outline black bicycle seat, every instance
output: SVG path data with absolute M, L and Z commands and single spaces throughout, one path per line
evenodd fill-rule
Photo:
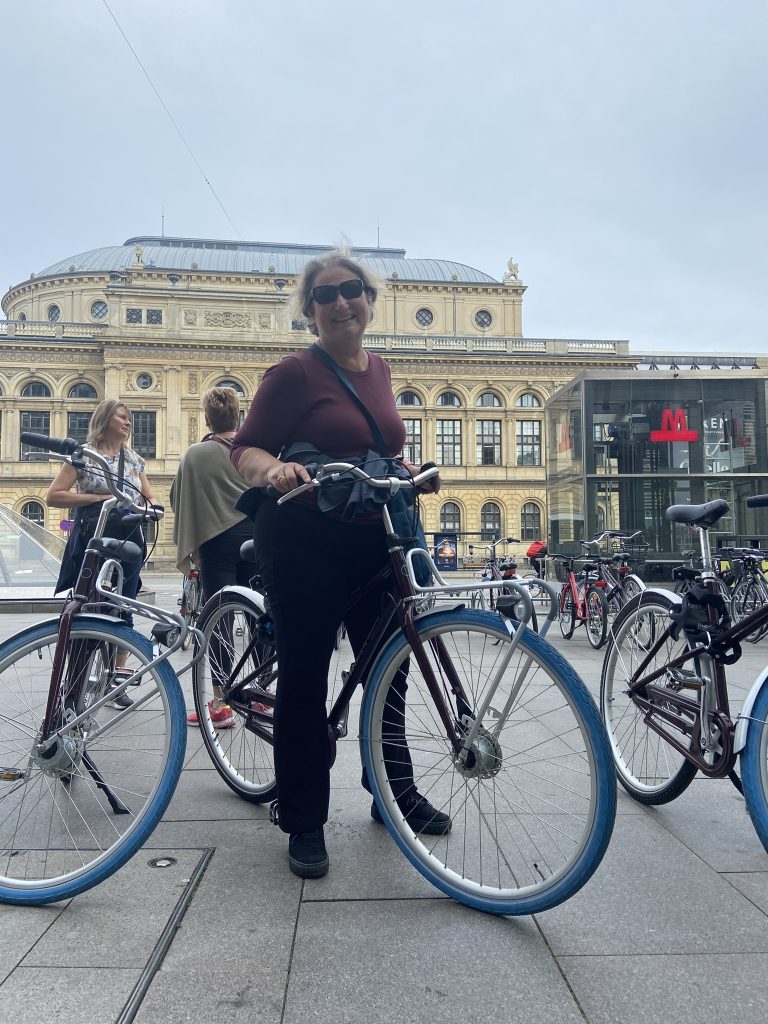
M 697 526 L 706 528 L 712 526 L 722 518 L 730 509 L 728 502 L 722 499 L 718 499 L 699 505 L 674 505 L 668 508 L 665 513 L 665 518 L 672 522 Z

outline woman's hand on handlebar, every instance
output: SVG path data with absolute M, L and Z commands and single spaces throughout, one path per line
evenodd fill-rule
M 419 486 L 418 490 L 427 493 L 438 493 L 441 486 L 441 479 L 439 473 L 425 483 Z M 402 460 L 402 464 L 414 477 L 427 469 L 435 467 L 435 463 L 429 462 L 418 468 L 412 463 L 407 460 Z
M 281 494 L 285 494 L 303 484 L 311 483 L 311 478 L 305 467 L 298 463 L 276 461 L 266 473 L 266 484 Z

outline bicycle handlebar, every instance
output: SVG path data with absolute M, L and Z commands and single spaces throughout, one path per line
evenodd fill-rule
M 147 518 L 157 521 L 164 517 L 164 507 L 160 505 L 139 505 L 128 491 L 123 491 L 118 487 L 114 473 L 105 457 L 85 444 L 81 444 L 71 438 L 56 438 L 32 432 L 21 432 L 21 442 L 53 452 L 70 464 L 78 458 L 85 458 L 94 463 L 101 469 L 108 488 L 121 507 L 127 508 Z
M 318 467 L 316 475 L 309 483 L 304 483 L 283 495 L 277 500 L 277 504 L 281 505 L 306 491 L 320 487 L 325 483 L 338 481 L 341 476 L 348 474 L 377 488 L 388 489 L 393 496 L 403 487 L 418 487 L 439 474 L 439 466 L 433 466 L 407 479 L 394 476 L 374 477 L 364 471 L 361 467 L 342 462 L 334 462 Z
M 72 438 L 67 437 L 62 439 L 49 437 L 38 433 L 25 431 L 21 433 L 21 441 L 32 446 L 54 452 L 61 455 L 68 456 L 73 455 L 79 446 L 77 441 Z

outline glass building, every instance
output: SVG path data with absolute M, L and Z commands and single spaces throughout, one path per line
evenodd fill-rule
M 546 407 L 547 478 L 550 551 L 578 552 L 580 539 L 588 539 L 605 529 L 641 530 L 649 546 L 646 578 L 664 579 L 669 577 L 671 564 L 679 564 L 681 550 L 691 548 L 694 539 L 688 528 L 667 522 L 664 512 L 672 504 L 697 504 L 723 497 L 731 510 L 711 531 L 713 545 L 768 545 L 768 510 L 747 508 L 746 499 L 753 494 L 768 493 L 768 436 L 766 418 L 768 383 L 763 372 L 713 375 L 693 372 L 619 375 L 588 372 L 552 396 Z

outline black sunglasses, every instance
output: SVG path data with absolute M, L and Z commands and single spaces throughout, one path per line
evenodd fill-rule
M 320 285 L 313 288 L 311 292 L 312 299 L 319 304 L 323 305 L 333 303 L 339 294 L 346 300 L 350 300 L 358 298 L 362 295 L 364 288 L 363 280 L 357 279 L 351 279 L 341 283 L 340 285 Z

